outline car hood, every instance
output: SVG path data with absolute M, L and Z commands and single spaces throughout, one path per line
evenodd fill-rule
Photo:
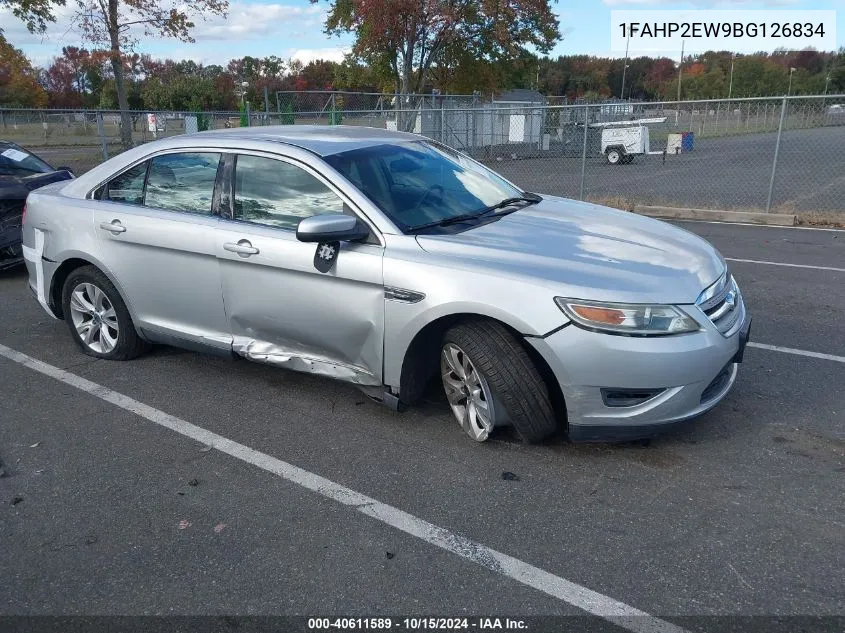
M 608 301 L 693 304 L 701 291 L 718 279 L 725 269 L 724 259 L 708 242 L 689 232 L 664 222 L 622 211 L 561 198 L 545 196 L 541 203 L 523 208 L 496 221 L 458 233 L 416 236 L 418 243 L 427 252 L 452 259 L 451 265 L 489 268 L 492 274 L 501 274 L 543 284 L 568 297 Z

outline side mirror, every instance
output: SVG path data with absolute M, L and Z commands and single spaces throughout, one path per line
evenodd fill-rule
M 308 217 L 300 221 L 297 227 L 296 236 L 299 241 L 306 242 L 329 242 L 354 241 L 366 239 L 369 235 L 370 231 L 367 225 L 354 216 L 339 214 L 327 214 Z
M 59 166 L 61 167 L 57 167 L 55 171 L 64 171 L 68 172 L 71 176 L 75 178 L 75 174 L 71 168 L 67 166 Z

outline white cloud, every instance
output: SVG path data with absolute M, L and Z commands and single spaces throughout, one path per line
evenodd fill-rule
M 17 48 L 24 48 L 28 46 L 48 45 L 52 44 L 65 45 L 72 45 L 78 43 L 79 35 L 75 30 L 73 17 L 77 8 L 69 3 L 64 6 L 55 7 L 54 12 L 56 19 L 56 23 L 48 23 L 48 28 L 46 34 L 34 34 L 29 32 L 23 22 L 19 19 L 7 8 L 0 8 L 0 29 L 2 29 L 7 40 Z
M 306 66 L 309 62 L 322 59 L 323 60 L 338 62 L 342 62 L 345 54 L 351 50 L 347 47 L 328 47 L 324 48 L 314 48 L 290 49 L 287 56 L 288 58 L 301 61 Z
M 210 40 L 239 40 L 259 39 L 276 34 L 290 36 L 292 30 L 317 27 L 323 23 L 325 15 L 324 9 L 317 5 L 298 6 L 278 4 L 266 4 L 235 1 L 230 3 L 228 17 L 215 16 L 205 21 L 195 20 L 196 26 L 192 34 L 197 41 Z
M 195 27 L 191 33 L 197 43 L 197 47 L 177 41 L 145 36 L 142 30 L 134 31 L 137 42 L 134 48 L 137 52 L 149 52 L 155 57 L 168 57 L 178 59 L 191 59 L 222 63 L 231 58 L 252 54 L 259 57 L 265 53 L 249 52 L 258 43 L 259 47 L 269 41 L 287 42 L 289 47 L 293 40 L 312 39 L 315 35 L 320 38 L 325 16 L 325 7 L 304 2 L 298 5 L 274 3 L 268 4 L 239 0 L 234 0 L 230 5 L 227 17 L 213 16 L 207 20 L 194 16 Z M 48 25 L 47 33 L 40 35 L 29 33 L 23 23 L 6 8 L 0 8 L 0 28 L 9 42 L 21 49 L 37 65 L 48 65 L 52 58 L 60 54 L 62 46 L 91 46 L 82 40 L 82 36 L 74 18 L 77 9 L 75 1 L 55 8 L 56 22 Z M 322 58 L 333 59 L 343 58 L 338 48 L 318 49 Z M 163 51 L 161 45 L 166 42 L 172 42 L 172 49 Z M 303 60 L 309 59 L 307 49 L 300 49 Z M 150 50 L 149 44 L 154 42 L 156 46 Z M 221 41 L 226 42 L 227 46 L 220 46 Z M 292 48 L 291 53 L 300 52 Z

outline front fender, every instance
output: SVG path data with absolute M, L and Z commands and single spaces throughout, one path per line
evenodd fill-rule
M 384 384 L 399 389 L 402 367 L 410 346 L 415 337 L 428 325 L 446 317 L 486 317 L 503 323 L 521 334 L 531 336 L 541 336 L 545 333 L 512 312 L 491 304 L 468 300 L 457 300 L 414 309 L 420 304 L 410 304 L 386 300 L 385 305 L 385 341 Z M 559 325 L 567 322 L 565 316 L 561 313 Z

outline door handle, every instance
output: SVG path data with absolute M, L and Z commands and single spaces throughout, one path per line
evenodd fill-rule
M 236 243 L 230 243 L 228 242 L 223 245 L 224 250 L 236 253 L 243 256 L 247 256 L 257 254 L 259 253 L 259 249 L 252 246 L 250 242 L 244 239 Z
M 111 222 L 101 222 L 99 226 L 102 229 L 111 232 L 115 234 L 122 233 L 126 231 L 126 227 L 121 224 L 120 220 L 115 219 Z

